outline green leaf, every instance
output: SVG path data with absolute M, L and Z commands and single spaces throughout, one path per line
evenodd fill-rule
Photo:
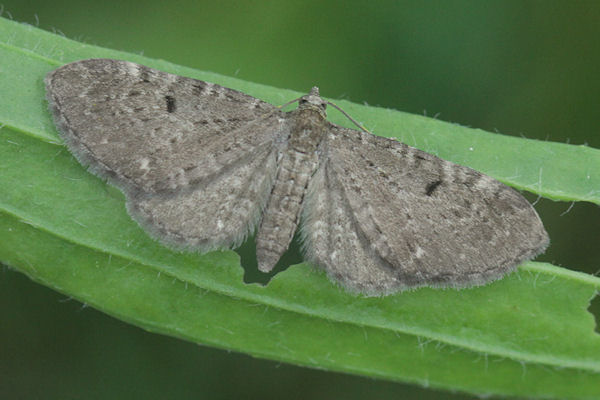
M 61 144 L 44 101 L 43 76 L 50 70 L 73 60 L 98 57 L 126 59 L 171 72 L 215 82 L 280 105 L 300 93 L 267 87 L 146 58 L 78 43 L 31 27 L 0 18 L 0 184 L 0 260 L 41 283 L 142 328 L 204 344 L 311 367 L 484 394 L 515 395 L 526 397 L 600 398 L 600 336 L 594 332 L 594 318 L 586 309 L 600 286 L 599 278 L 546 264 L 529 262 L 505 279 L 483 287 L 461 290 L 422 289 L 383 298 L 363 298 L 349 295 L 331 283 L 323 274 L 304 264 L 292 266 L 264 286 L 244 283 L 238 256 L 232 251 L 213 252 L 204 255 L 175 253 L 152 241 L 126 214 L 123 194 L 87 172 Z M 508 137 L 413 115 L 341 101 L 337 104 L 377 133 L 392 136 L 447 159 L 479 169 L 507 183 L 553 199 L 600 202 L 600 151 L 591 148 Z M 332 115 L 333 121 L 351 126 L 341 115 Z

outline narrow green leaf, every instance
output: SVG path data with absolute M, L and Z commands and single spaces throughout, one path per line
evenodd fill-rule
M 348 295 L 306 264 L 295 265 L 275 277 L 266 287 L 244 283 L 237 255 L 229 250 L 202 255 L 174 253 L 151 240 L 126 214 L 123 194 L 85 171 L 61 145 L 44 102 L 43 76 L 65 62 L 94 57 L 127 59 L 172 72 L 223 84 L 280 105 L 299 93 L 262 86 L 138 56 L 82 44 L 21 24 L 0 18 L 0 180 L 0 260 L 42 283 L 142 328 L 196 342 L 296 364 L 482 394 L 518 395 L 527 397 L 600 398 L 600 336 L 594 332 L 594 318 L 585 309 L 600 286 L 599 278 L 540 263 L 527 263 L 509 277 L 484 287 L 462 290 L 422 289 L 383 298 L 362 298 Z M 357 105 L 342 101 L 337 103 L 377 133 L 395 137 L 445 158 L 474 167 L 512 185 L 550 198 L 600 203 L 600 151 L 590 148 L 507 137 L 395 111 Z M 350 126 L 342 117 L 333 114 L 331 120 Z

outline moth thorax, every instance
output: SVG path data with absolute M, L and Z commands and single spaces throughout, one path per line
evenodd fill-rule
M 310 109 L 304 109 L 302 110 L 297 110 L 295 113 L 294 123 L 289 138 L 289 147 L 295 150 L 305 153 L 314 152 L 323 138 L 326 131 L 325 129 L 327 122 L 322 115 L 318 111 Z

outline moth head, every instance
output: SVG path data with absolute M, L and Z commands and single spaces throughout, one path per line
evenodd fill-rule
M 326 110 L 327 102 L 320 97 L 318 87 L 314 86 L 311 90 L 309 94 L 302 96 L 299 100 L 299 109 L 314 109 L 325 117 L 326 115 Z

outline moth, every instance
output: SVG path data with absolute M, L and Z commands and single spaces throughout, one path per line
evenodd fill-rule
M 207 82 L 167 73 L 129 62 L 109 59 L 89 59 L 68 64 L 49 73 L 45 79 L 48 101 L 61 137 L 75 157 L 93 172 L 125 192 L 128 212 L 149 234 L 166 245 L 182 250 L 206 252 L 215 249 L 236 247 L 256 231 L 256 250 L 259 270 L 270 272 L 287 248 L 299 226 L 305 259 L 326 271 L 329 277 L 350 291 L 370 295 L 384 295 L 416 286 L 461 287 L 483 284 L 514 270 L 518 264 L 543 252 L 550 240 L 534 208 L 517 191 L 482 173 L 439 158 L 398 141 L 347 128 L 326 121 L 327 101 L 320 97 L 317 87 L 298 99 L 298 108 L 289 112 L 237 91 Z

